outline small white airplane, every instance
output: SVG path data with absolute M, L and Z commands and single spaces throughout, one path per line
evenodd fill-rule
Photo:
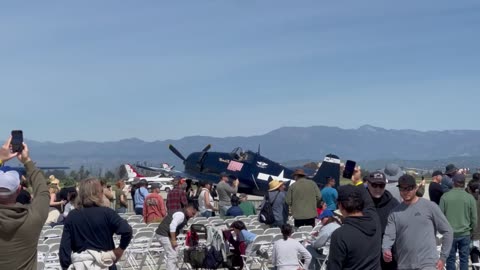
M 149 177 L 147 177 L 138 173 L 132 165 L 128 164 L 123 165 L 126 170 L 128 178 L 127 183 L 129 183 L 133 182 L 135 178 L 142 180 L 146 180 L 149 184 L 154 183 L 169 184 L 173 179 L 173 177 L 166 177 L 160 174 L 155 176 Z

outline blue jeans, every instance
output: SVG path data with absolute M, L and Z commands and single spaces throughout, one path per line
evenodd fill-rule
M 135 208 L 135 214 L 138 215 L 143 215 L 143 208 Z
M 117 209 L 116 208 L 116 212 L 119 214 L 123 214 L 127 212 L 127 208 L 123 207 L 121 207 Z
M 212 217 L 212 211 L 206 211 L 200 214 L 202 215 L 200 216 L 208 218 Z
M 455 270 L 456 268 L 455 262 L 456 260 L 456 254 L 458 249 L 459 254 L 460 266 L 459 270 L 468 270 L 468 266 L 470 250 L 470 236 L 461 236 L 463 237 L 454 238 L 453 241 L 451 250 L 448 259 L 447 257 L 446 269 L 449 270 Z

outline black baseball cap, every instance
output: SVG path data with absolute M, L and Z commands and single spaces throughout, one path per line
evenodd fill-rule
M 417 186 L 415 178 L 413 176 L 406 174 L 405 174 L 401 176 L 398 181 L 397 187 L 404 186 Z
M 443 175 L 443 173 L 441 171 L 437 170 L 432 173 L 432 177 L 439 176 L 439 175 Z
M 371 173 L 368 178 L 368 182 L 373 183 L 382 184 L 386 184 L 386 178 L 385 174 L 379 171 L 376 171 Z

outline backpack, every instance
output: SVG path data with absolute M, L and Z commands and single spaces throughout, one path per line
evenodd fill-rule
M 276 199 L 280 192 L 278 192 L 275 196 L 273 201 L 271 204 L 269 201 L 269 197 L 268 192 L 265 196 L 265 202 L 262 207 L 260 211 L 259 216 L 258 218 L 259 222 L 269 225 L 274 224 L 275 220 L 273 212 L 273 205 Z

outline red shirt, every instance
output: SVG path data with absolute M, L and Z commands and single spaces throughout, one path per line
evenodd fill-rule
M 163 219 L 166 215 L 166 210 L 165 206 L 164 201 L 161 195 L 157 193 L 151 193 L 145 198 L 143 210 L 143 215 L 145 223 L 149 223 L 154 220 Z

